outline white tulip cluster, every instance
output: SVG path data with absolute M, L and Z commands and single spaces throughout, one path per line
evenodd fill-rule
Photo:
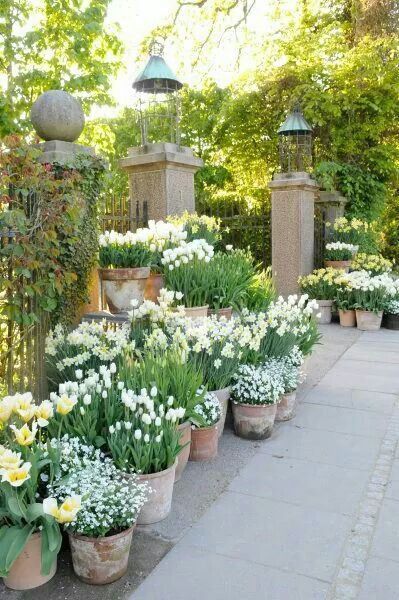
M 360 271 L 356 271 L 343 275 L 340 279 L 340 283 L 342 283 L 351 289 L 360 290 L 364 292 L 370 291 L 381 290 L 381 289 L 385 290 L 388 296 L 394 296 L 399 293 L 399 280 L 394 280 L 388 273 L 384 273 L 374 276 L 364 269 Z
M 190 263 L 194 260 L 205 261 L 207 264 L 213 258 L 214 252 L 214 248 L 203 239 L 196 239 L 188 243 L 183 242 L 176 248 L 164 250 L 161 261 L 163 265 L 168 265 L 169 270 L 171 270 Z
M 359 246 L 343 242 L 342 242 L 336 241 L 338 242 L 331 242 L 326 244 L 325 248 L 329 251 L 342 250 L 346 250 L 353 255 L 358 251 Z

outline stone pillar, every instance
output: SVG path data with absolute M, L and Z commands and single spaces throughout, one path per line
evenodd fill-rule
M 305 172 L 277 173 L 269 184 L 272 194 L 272 270 L 275 283 L 278 294 L 286 297 L 290 294 L 298 293 L 299 289 L 297 281 L 300 276 L 311 273 L 313 269 L 314 257 L 314 204 L 319 188 L 316 182 Z
M 195 212 L 194 175 L 203 165 L 203 160 L 195 156 L 190 148 L 180 146 L 170 143 L 155 143 L 138 147 L 130 148 L 128 156 L 119 161 L 120 167 L 126 170 L 129 176 L 130 202 L 132 219 L 138 214 L 141 220 L 163 220 L 169 215 L 180 215 L 186 210 L 190 212 Z
M 319 197 L 315 199 L 316 204 L 320 206 L 324 212 L 324 217 L 326 222 L 332 223 L 338 218 L 344 216 L 345 208 L 348 200 L 337 191 L 334 190 L 330 192 L 326 191 L 319 191 Z

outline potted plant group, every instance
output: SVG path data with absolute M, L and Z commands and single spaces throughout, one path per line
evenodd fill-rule
M 164 267 L 165 284 L 167 289 L 182 294 L 185 307 L 185 312 L 186 316 L 194 318 L 203 317 L 207 316 L 209 305 L 206 303 L 209 292 L 209 282 L 212 266 L 209 264 L 213 258 L 214 250 L 212 246 L 202 239 L 197 239 L 172 249 L 166 249 L 163 253 L 162 263 Z
M 203 400 L 195 406 L 191 417 L 192 427 L 192 432 L 189 461 L 207 461 L 212 459 L 217 456 L 218 450 L 218 432 L 217 425 L 221 416 L 221 410 L 219 401 L 215 395 L 208 392 Z
M 298 348 L 294 348 L 292 352 L 288 356 L 284 356 L 279 358 L 271 359 L 268 364 L 271 371 L 276 373 L 276 377 L 281 377 L 284 385 L 284 391 L 277 405 L 275 421 L 277 422 L 290 420 L 295 416 L 297 401 L 297 390 L 300 380 L 300 367 L 303 361 L 303 356 Z
M 353 294 L 356 311 L 356 319 L 358 329 L 369 331 L 378 330 L 381 325 L 383 310 L 389 297 L 395 295 L 396 289 L 390 276 L 387 274 L 372 276 L 366 271 L 356 271 L 349 274 L 348 279 L 353 290 Z
M 318 306 L 316 315 L 318 323 L 323 324 L 327 324 L 331 322 L 332 316 L 332 308 L 336 290 L 336 280 L 337 276 L 344 273 L 344 270 L 338 270 L 328 266 L 327 268 L 315 270 L 309 275 L 299 278 L 298 282 L 302 293 L 307 294 L 309 298 L 316 300 Z
M 338 269 L 343 269 L 348 272 L 352 261 L 352 260 L 358 249 L 358 246 L 340 241 L 326 243 L 325 250 L 324 261 L 325 267 L 330 267 Z
M 56 510 L 57 503 L 62 503 L 70 492 L 81 499 L 81 508 L 74 521 L 63 526 L 68 533 L 74 571 L 78 578 L 87 583 L 97 585 L 107 584 L 115 581 L 124 575 L 127 569 L 133 532 L 138 515 L 148 496 L 148 487 L 136 477 L 132 475 L 127 479 L 121 471 L 116 468 L 111 459 L 104 456 L 100 451 L 76 438 L 66 438 L 62 443 L 61 455 L 62 459 L 61 463 L 62 467 L 58 477 L 48 489 L 53 496 L 46 501 L 48 510 Z
M 277 408 L 277 403 L 284 392 L 284 386 L 282 377 L 268 369 L 267 365 L 241 365 L 234 377 L 234 383 L 232 387 L 232 403 L 235 431 L 238 436 L 247 439 L 257 440 L 269 438 L 273 429 Z
M 123 235 L 112 230 L 100 236 L 99 241 L 99 274 L 105 296 L 110 312 L 114 314 L 130 310 L 131 301 L 135 299 L 139 303 L 143 302 L 146 283 L 150 275 L 150 269 L 153 255 L 147 243 L 141 240 L 137 234 L 130 231 Z
M 388 329 L 399 330 L 399 296 L 393 298 L 386 302 L 384 306 L 384 313 L 383 326 Z
M 53 448 L 41 442 L 41 435 L 53 416 L 53 405 L 47 400 L 36 406 L 29 392 L 6 397 L 0 402 L 0 417 L 3 425 L 2 432 L 3 445 L 0 446 L 0 471 L 1 475 L 0 494 L 3 521 L 0 538 L 0 572 L 6 586 L 15 590 L 25 590 L 40 586 L 47 582 L 54 576 L 57 566 L 57 555 L 61 546 L 61 536 L 59 524 L 75 520 L 80 507 L 80 497 L 66 495 L 63 504 L 54 511 L 48 510 L 48 501 L 45 483 L 58 471 L 59 455 L 56 443 Z
M 346 273 L 336 279 L 337 284 L 334 299 L 334 303 L 338 310 L 340 323 L 341 327 L 356 327 L 356 302 L 355 293 L 351 285 L 351 280 L 350 275 L 346 274 Z
M 378 254 L 357 253 L 353 260 L 352 259 L 351 268 L 352 270 L 357 271 L 363 270 L 367 271 L 372 275 L 376 275 L 384 273 L 388 273 L 392 271 L 393 263 L 389 260 Z

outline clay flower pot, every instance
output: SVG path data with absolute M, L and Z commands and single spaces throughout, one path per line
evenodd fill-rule
M 349 270 L 352 260 L 334 261 L 325 260 L 324 263 L 325 268 L 330 267 L 338 269 L 344 269 L 346 273 L 350 271 Z
M 218 318 L 223 317 L 224 317 L 228 320 L 232 319 L 232 314 L 233 310 L 231 306 L 227 308 L 214 309 L 208 309 L 208 316 L 215 315 L 217 315 Z
M 385 328 L 395 330 L 399 330 L 399 315 L 395 314 L 384 314 L 383 325 Z
M 166 518 L 169 514 L 171 509 L 173 490 L 177 460 L 172 466 L 160 472 L 151 474 L 142 474 L 138 475 L 139 479 L 148 483 L 149 488 L 152 490 L 147 501 L 142 508 L 137 519 L 137 524 L 142 525 L 150 524 L 158 522 Z
M 136 299 L 140 305 L 144 299 L 144 292 L 147 280 L 150 275 L 150 267 L 141 267 L 139 268 L 101 269 L 99 271 L 106 300 L 110 312 L 114 314 L 131 310 L 131 300 Z
M 21 553 L 12 565 L 8 576 L 4 578 L 4 584 L 9 588 L 15 590 L 24 590 L 36 588 L 48 582 L 55 575 L 57 567 L 57 560 L 55 559 L 49 574 L 45 575 L 41 575 L 41 544 L 42 536 L 40 532 L 32 534 Z
M 297 403 L 296 390 L 288 393 L 283 394 L 280 400 L 277 405 L 275 420 L 277 422 L 287 421 L 291 419 L 295 416 Z
M 238 436 L 245 439 L 256 440 L 269 438 L 273 429 L 277 408 L 277 404 L 249 405 L 251 404 L 239 404 L 233 401 L 232 405 L 235 431 Z
M 189 458 L 191 441 L 191 423 L 187 421 L 178 425 L 178 429 L 181 433 L 180 440 L 180 445 L 185 446 L 178 455 L 177 460 L 177 464 L 175 474 L 175 482 L 179 481 L 184 470 L 187 464 Z
M 155 273 L 151 273 L 149 277 L 146 282 L 144 293 L 144 298 L 158 304 L 158 298 L 160 295 L 160 291 L 164 286 L 164 278 L 162 274 Z
M 192 434 L 189 459 L 191 461 L 207 461 L 216 457 L 218 452 L 218 431 L 217 424 L 209 427 L 197 428 L 192 429 Z
M 213 394 L 218 398 L 221 408 L 221 418 L 217 424 L 218 434 L 219 438 L 223 434 L 226 418 L 231 391 L 231 387 L 227 387 L 209 392 Z
M 69 539 L 74 571 L 78 578 L 86 583 L 96 585 L 103 585 L 116 581 L 126 573 L 128 564 L 129 555 L 134 527 L 134 526 L 115 535 L 95 538 L 69 533 Z
M 320 324 L 327 324 L 331 323 L 332 317 L 332 306 L 333 302 L 330 300 L 315 300 L 318 304 L 318 309 L 315 309 L 315 314 L 321 316 L 316 316 L 317 322 Z
M 382 320 L 383 311 L 376 313 L 370 311 L 360 310 L 356 310 L 357 328 L 364 331 L 375 331 L 380 329 Z
M 184 307 L 184 313 L 186 317 L 196 319 L 196 318 L 200 318 L 207 317 L 208 313 L 208 305 L 204 305 L 206 306 L 198 307 Z
M 339 313 L 340 325 L 344 327 L 355 327 L 356 325 L 356 314 L 355 310 L 347 310 L 339 309 Z

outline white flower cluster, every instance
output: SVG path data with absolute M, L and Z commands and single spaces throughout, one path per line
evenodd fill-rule
M 387 302 L 384 309 L 387 314 L 398 315 L 399 315 L 399 299 L 395 299 Z
M 74 522 L 65 526 L 76 533 L 92 537 L 101 537 L 111 532 L 116 533 L 132 526 L 137 519 L 138 513 L 148 497 L 148 486 L 133 475 L 127 479 L 122 472 L 117 469 L 111 459 L 107 458 L 98 450 L 86 445 L 76 438 L 69 439 L 65 436 L 61 441 L 61 472 L 53 485 L 48 487 L 49 494 L 62 502 L 69 496 L 81 495 L 81 507 Z M 52 446 L 57 443 L 52 440 Z
M 45 350 L 46 354 L 52 357 L 56 357 L 60 356 L 56 366 L 59 371 L 63 371 L 66 367 L 77 366 L 81 366 L 95 357 L 104 362 L 109 362 L 115 360 L 122 352 L 126 348 L 132 344 L 129 341 L 129 326 L 124 324 L 115 328 L 107 328 L 105 321 L 101 322 L 94 322 L 84 322 L 72 331 L 68 333 L 61 325 L 57 325 L 49 334 L 46 339 L 46 346 Z
M 365 292 L 380 290 L 384 290 L 388 296 L 396 296 L 399 292 L 399 281 L 392 278 L 388 273 L 384 273 L 374 276 L 367 271 L 361 270 L 342 275 L 339 279 L 338 283 L 342 284 L 348 288 Z
M 285 391 L 281 365 L 277 363 L 270 365 L 262 365 L 257 367 L 252 365 L 241 365 L 238 371 L 233 377 L 232 396 L 234 401 L 239 404 L 253 404 L 257 405 L 274 404 L 278 402 L 281 396 Z
M 217 397 L 214 393 L 208 392 L 204 395 L 204 400 L 198 404 L 194 406 L 193 413 L 191 419 L 194 424 L 193 428 L 195 425 L 200 427 L 203 426 L 210 427 L 216 424 L 220 420 L 221 416 L 221 408 L 220 403 Z M 200 419 L 204 425 L 195 419 L 197 414 L 200 418 Z
M 183 225 L 177 225 L 162 221 L 157 222 L 150 220 L 147 228 L 140 228 L 133 232 L 129 231 L 124 234 L 113 231 L 107 231 L 99 236 L 99 243 L 100 247 L 105 247 L 109 245 L 124 246 L 132 246 L 138 243 L 146 245 L 151 252 L 161 251 L 168 246 L 177 246 L 186 239 L 187 233 L 184 229 Z
M 358 250 L 359 246 L 343 242 L 337 241 L 335 242 L 331 242 L 326 244 L 325 248 L 328 250 L 332 251 L 337 250 L 346 250 L 352 254 L 355 254 Z
M 213 258 L 214 252 L 214 248 L 203 239 L 196 239 L 190 242 L 182 242 L 178 247 L 164 250 L 161 261 L 163 265 L 168 265 L 169 270 L 172 270 L 186 264 L 188 264 L 195 259 L 208 263 Z
M 178 302 L 183 299 L 183 294 L 180 292 L 174 292 L 162 287 L 158 300 L 158 304 L 150 300 L 145 300 L 139 306 L 137 299 L 131 300 L 132 310 L 127 313 L 132 322 L 137 319 L 148 319 L 154 323 L 159 323 L 163 322 L 167 319 L 176 316 L 176 310 L 173 306 L 176 301 Z M 180 312 L 182 316 L 184 313 L 184 307 Z
M 294 365 L 290 356 L 284 356 L 282 357 L 270 358 L 264 363 L 264 367 L 268 370 L 273 377 L 281 378 L 284 386 L 284 393 L 288 393 L 296 390 L 300 381 L 300 375 L 299 368 Z
M 306 334 L 309 329 L 309 319 L 319 307 L 315 300 L 309 300 L 307 293 L 299 297 L 296 295 L 290 295 L 287 300 L 280 296 L 275 302 L 271 303 L 267 313 L 268 322 L 270 327 L 276 330 L 277 334 L 281 337 L 287 333 L 292 333 L 297 336 Z

